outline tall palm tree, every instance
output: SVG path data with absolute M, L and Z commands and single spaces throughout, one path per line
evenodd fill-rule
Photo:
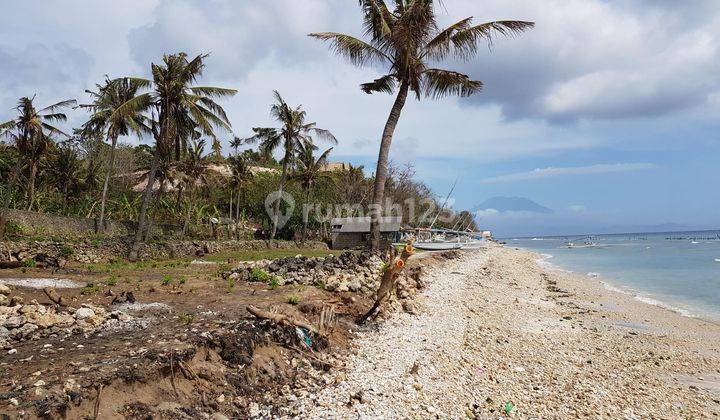
M 190 218 L 193 211 L 194 193 L 197 185 L 208 185 L 207 177 L 208 171 L 206 164 L 206 157 L 204 156 L 205 140 L 195 140 L 188 149 L 184 159 L 177 164 L 178 169 L 182 174 L 182 183 L 184 187 L 188 192 L 188 207 L 182 230 L 182 235 L 185 235 L 189 226 Z
M 236 197 L 237 203 L 235 207 L 235 213 L 234 218 L 238 221 L 240 212 L 240 190 L 245 183 L 252 178 L 252 171 L 251 173 L 248 160 L 245 156 L 236 154 L 228 159 L 231 171 L 230 188 L 230 217 L 233 218 L 233 195 Z
M 230 147 L 234 149 L 235 155 L 237 155 L 239 147 L 243 145 L 244 143 L 244 139 L 234 136 L 230 141 L 229 143 Z
M 283 149 L 283 156 L 281 160 L 282 168 L 279 190 L 280 195 L 282 195 L 287 178 L 289 168 L 297 151 L 301 148 L 301 143 L 313 144 L 313 135 L 320 139 L 328 141 L 337 145 L 337 139 L 327 130 L 316 127 L 314 122 L 306 123 L 306 113 L 301 106 L 292 109 L 284 100 L 278 92 L 274 91 L 275 102 L 271 107 L 271 116 L 282 125 L 278 128 L 253 128 L 255 135 L 245 139 L 247 143 L 259 142 L 260 153 L 264 156 L 271 156 L 273 151 L 279 148 Z M 273 205 L 271 240 L 276 236 L 280 201 L 278 198 Z
M 231 125 L 224 110 L 214 99 L 236 95 L 237 90 L 215 87 L 195 86 L 197 79 L 201 77 L 205 66 L 204 59 L 209 55 L 201 54 L 191 59 L 184 53 L 164 55 L 162 64 L 151 64 L 152 79 L 132 79 L 150 91 L 136 96 L 123 104 L 115 112 L 118 118 L 143 111 L 152 115 L 151 129 L 156 145 L 155 155 L 147 184 L 143 196 L 134 243 L 131 248 L 129 259 L 136 259 L 143 239 L 143 232 L 146 227 L 146 216 L 158 165 L 163 160 L 172 160 L 174 151 L 174 161 L 180 159 L 182 145 L 192 138 L 197 131 L 211 138 L 215 138 L 215 129 L 231 130 Z
M 18 115 L 15 119 L 0 124 L 0 138 L 10 139 L 15 145 L 20 155 L 18 162 L 9 181 L 6 195 L 0 215 L 0 238 L 4 237 L 7 211 L 9 207 L 11 198 L 15 190 L 23 165 L 27 165 L 30 171 L 28 194 L 30 203 L 28 209 L 32 208 L 35 190 L 35 178 L 37 174 L 38 166 L 41 158 L 53 144 L 50 136 L 55 135 L 69 138 L 71 137 L 50 123 L 67 121 L 66 115 L 58 111 L 75 105 L 75 100 L 65 100 L 38 110 L 34 107 L 34 96 L 20 98 L 16 107 Z
M 295 169 L 291 178 L 300 182 L 300 186 L 305 193 L 305 203 L 308 203 L 311 191 L 314 186 L 316 181 L 323 176 L 328 161 L 328 157 L 333 148 L 326 149 L 316 160 L 313 152 L 319 148 L 312 144 L 303 143 L 300 148 L 295 159 Z M 305 214 L 303 214 L 303 220 L 302 241 L 306 241 L 308 220 Z
M 134 133 L 140 137 L 145 133 L 149 131 L 149 127 L 145 124 L 145 118 L 141 111 L 122 114 L 115 112 L 121 105 L 134 98 L 142 87 L 142 83 L 130 78 L 120 78 L 112 80 L 107 77 L 103 85 L 97 84 L 97 91 L 86 90 L 93 100 L 91 104 L 81 105 L 79 107 L 89 109 L 92 113 L 89 120 L 82 126 L 87 135 L 92 132 L 105 132 L 107 140 L 111 143 L 109 162 L 103 185 L 100 207 L 100 216 L 98 226 L 99 232 L 104 230 L 105 211 L 110 178 L 114 170 L 117 141 L 120 136 L 124 136 Z
M 474 25 L 470 16 L 442 30 L 437 27 L 434 0 L 394 0 L 392 11 L 383 0 L 358 0 L 363 16 L 365 35 L 369 37 L 368 42 L 349 35 L 331 32 L 314 33 L 309 36 L 331 43 L 330 47 L 335 53 L 344 57 L 357 66 L 386 66 L 389 73 L 373 81 L 361 84 L 361 88 L 365 93 L 382 92 L 390 94 L 397 88 L 397 94 L 383 131 L 377 164 L 373 191 L 372 234 L 372 247 L 377 250 L 380 241 L 379 222 L 388 167 L 388 159 L 393 134 L 409 92 L 413 92 L 418 101 L 422 97 L 439 98 L 449 95 L 469 96 L 479 91 L 483 85 L 480 81 L 472 80 L 465 74 L 432 67 L 436 63 L 450 57 L 462 60 L 468 60 L 476 55 L 479 43 L 484 40 L 491 44 L 495 35 L 514 35 L 534 26 L 534 22 L 516 21 L 495 21 Z

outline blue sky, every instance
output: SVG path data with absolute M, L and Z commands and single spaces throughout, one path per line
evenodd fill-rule
M 693 228 L 720 228 L 720 177 L 716 161 L 720 151 L 720 13 L 716 0 L 665 1 L 633 0 L 449 0 L 439 12 L 441 25 L 472 15 L 477 21 L 516 19 L 536 21 L 537 28 L 512 40 L 497 39 L 491 50 L 482 49 L 476 60 L 445 63 L 445 67 L 461 71 L 485 82 L 484 91 L 469 100 L 408 101 L 395 136 L 392 158 L 396 163 L 413 163 L 418 175 L 442 196 L 459 176 L 454 202 L 457 209 L 470 208 L 493 196 L 523 196 L 554 210 L 553 214 L 481 211 L 481 223 L 503 235 L 597 232 L 610 227 L 674 223 Z M 61 2 L 7 2 L 3 4 L 4 24 L 0 31 L 0 119 L 7 119 L 18 96 L 37 94 L 41 104 L 68 98 L 87 99 L 82 92 L 107 75 L 147 75 L 150 61 L 158 61 L 164 52 L 211 53 L 203 83 L 236 88 L 240 94 L 224 103 L 237 136 L 250 135 L 250 127 L 269 123 L 268 106 L 275 88 L 292 104 L 302 104 L 319 126 L 332 130 L 340 140 L 333 159 L 372 165 L 392 97 L 362 94 L 357 86 L 380 75 L 380 69 L 357 69 L 330 54 L 323 45 L 304 36 L 311 31 L 338 31 L 361 35 L 359 11 L 354 1 L 293 0 L 245 1 L 140 0 L 119 2 L 70 0 Z M 71 117 L 70 125 L 81 123 L 85 115 L 78 110 Z

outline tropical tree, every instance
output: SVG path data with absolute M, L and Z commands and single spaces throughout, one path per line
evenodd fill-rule
M 280 198 L 283 193 L 289 169 L 295 155 L 301 148 L 303 144 L 313 144 L 313 136 L 337 145 L 337 139 L 327 130 L 316 127 L 316 122 L 306 122 L 306 113 L 301 106 L 293 108 L 288 105 L 277 91 L 274 91 L 275 102 L 271 107 L 271 116 L 281 124 L 280 128 L 253 128 L 255 135 L 245 139 L 247 143 L 259 142 L 259 149 L 261 156 L 271 156 L 274 150 L 281 148 L 283 152 L 283 156 L 280 162 L 282 166 L 278 197 L 273 204 L 271 239 L 274 239 L 277 232 L 277 225 L 279 213 Z
M 206 159 L 204 156 L 205 140 L 199 140 L 192 143 L 188 149 L 184 159 L 178 163 L 178 169 L 182 174 L 182 181 L 183 186 L 188 192 L 188 202 L 187 211 L 182 230 L 182 235 L 185 235 L 189 226 L 191 215 L 193 211 L 194 197 L 194 193 L 197 185 L 208 185 L 208 169 L 206 165 Z
M 333 148 L 326 149 L 316 160 L 314 153 L 318 148 L 314 144 L 302 143 L 295 159 L 295 168 L 291 178 L 300 182 L 300 185 L 305 194 L 305 203 L 309 202 L 310 193 L 317 180 L 327 173 L 325 169 L 328 162 L 328 157 Z M 303 224 L 302 237 L 303 243 L 306 239 L 307 233 L 308 218 L 303 212 Z
M 21 97 L 16 108 L 18 115 L 15 119 L 0 124 L 0 138 L 9 139 L 15 146 L 20 154 L 20 158 L 9 180 L 7 192 L 0 215 L 0 238 L 4 237 L 7 211 L 9 207 L 11 198 L 15 190 L 23 165 L 27 166 L 30 172 L 28 192 L 29 202 L 28 210 L 32 208 L 35 191 L 35 180 L 40 159 L 54 143 L 50 137 L 54 135 L 69 138 L 71 137 L 50 123 L 63 122 L 67 120 L 66 114 L 57 111 L 74 105 L 76 100 L 65 100 L 38 110 L 33 103 L 35 98 Z
M 104 228 L 105 211 L 110 178 L 114 170 L 117 141 L 120 136 L 124 136 L 134 133 L 140 137 L 149 130 L 141 110 L 135 110 L 135 112 L 120 113 L 116 112 L 122 105 L 136 96 L 143 84 L 137 80 L 128 78 L 120 78 L 112 80 L 107 77 L 103 85 L 97 84 L 97 91 L 86 90 L 93 100 L 92 104 L 80 105 L 80 107 L 89 109 L 92 113 L 89 120 L 84 124 L 83 129 L 88 135 L 92 133 L 104 132 L 111 146 L 109 162 L 105 176 L 101 197 L 98 230 L 103 232 Z
M 230 147 L 234 149 L 234 154 L 237 155 L 239 147 L 243 145 L 244 143 L 244 139 L 234 136 L 230 141 L 229 143 Z
M 70 193 L 80 189 L 81 179 L 81 163 L 76 146 L 69 141 L 67 142 L 62 142 L 56 149 L 48 165 L 47 172 L 47 176 L 51 187 L 60 192 L 62 196 L 62 206 L 63 212 L 68 213 L 68 202 Z
M 233 218 L 233 195 L 236 197 L 237 203 L 235 207 L 235 211 L 234 218 L 238 221 L 240 213 L 240 190 L 247 181 L 251 179 L 253 175 L 250 169 L 247 158 L 245 156 L 237 154 L 228 158 L 231 170 L 230 187 L 230 217 Z
M 384 187 L 387 176 L 389 151 L 391 147 L 392 137 L 409 92 L 413 93 L 418 100 L 422 97 L 439 98 L 450 95 L 469 96 L 479 91 L 483 83 L 458 72 L 432 67 L 448 57 L 466 61 L 475 56 L 480 42 L 485 41 L 491 44 L 495 35 L 511 36 L 533 27 L 534 22 L 518 21 L 495 21 L 474 25 L 471 17 L 461 20 L 441 31 L 437 26 L 434 0 L 393 0 L 394 9 L 390 9 L 384 0 L 359 0 L 367 42 L 353 36 L 332 32 L 313 33 L 309 36 L 328 42 L 332 51 L 346 58 L 353 64 L 359 66 L 386 66 L 388 73 L 370 82 L 361 84 L 361 89 L 366 93 L 382 92 L 392 94 L 397 87 L 397 94 L 382 133 L 373 189 L 372 246 L 377 250 L 380 242 L 379 221 L 384 195 Z
M 136 259 L 146 226 L 147 210 L 155 180 L 157 168 L 162 160 L 172 160 L 174 151 L 174 160 L 180 160 L 181 146 L 197 132 L 214 139 L 216 129 L 231 131 L 231 125 L 224 110 L 214 99 L 235 95 L 237 90 L 215 87 L 195 86 L 197 79 L 201 77 L 205 66 L 204 61 L 207 55 L 202 53 L 191 59 L 184 53 L 164 55 L 162 64 L 151 64 L 152 80 L 132 78 L 135 82 L 151 90 L 129 100 L 117 109 L 118 118 L 142 112 L 146 112 L 155 117 L 150 124 L 155 142 L 155 154 L 146 187 L 143 196 L 135 239 L 129 255 L 130 259 Z

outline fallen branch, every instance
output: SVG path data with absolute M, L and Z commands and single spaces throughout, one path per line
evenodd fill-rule
M 23 267 L 23 262 L 21 261 L 0 261 L 0 269 L 7 269 L 18 268 Z
M 323 336 L 316 327 L 309 323 L 289 316 L 277 313 L 274 313 L 260 309 L 250 305 L 249 304 L 246 308 L 249 313 L 258 318 L 262 319 L 266 319 L 281 325 L 289 325 L 303 328 L 316 335 Z
M 65 303 L 62 298 L 57 292 L 54 288 L 47 288 L 47 287 L 43 289 L 43 291 L 48 298 L 54 303 L 57 305 L 62 306 L 66 306 Z

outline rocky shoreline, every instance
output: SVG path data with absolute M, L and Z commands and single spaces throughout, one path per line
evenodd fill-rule
M 358 332 L 352 352 L 342 359 L 343 368 L 335 371 L 327 380 L 330 385 L 300 397 L 284 418 L 346 419 L 351 418 L 497 418 L 507 416 L 522 418 L 717 418 L 720 414 L 720 326 L 703 320 L 692 319 L 605 289 L 601 283 L 558 271 L 547 271 L 536 263 L 537 255 L 492 245 L 489 249 L 464 254 L 459 260 L 430 268 L 425 279 L 429 287 L 416 298 L 422 308 L 418 316 L 400 312 L 379 326 L 379 331 Z

